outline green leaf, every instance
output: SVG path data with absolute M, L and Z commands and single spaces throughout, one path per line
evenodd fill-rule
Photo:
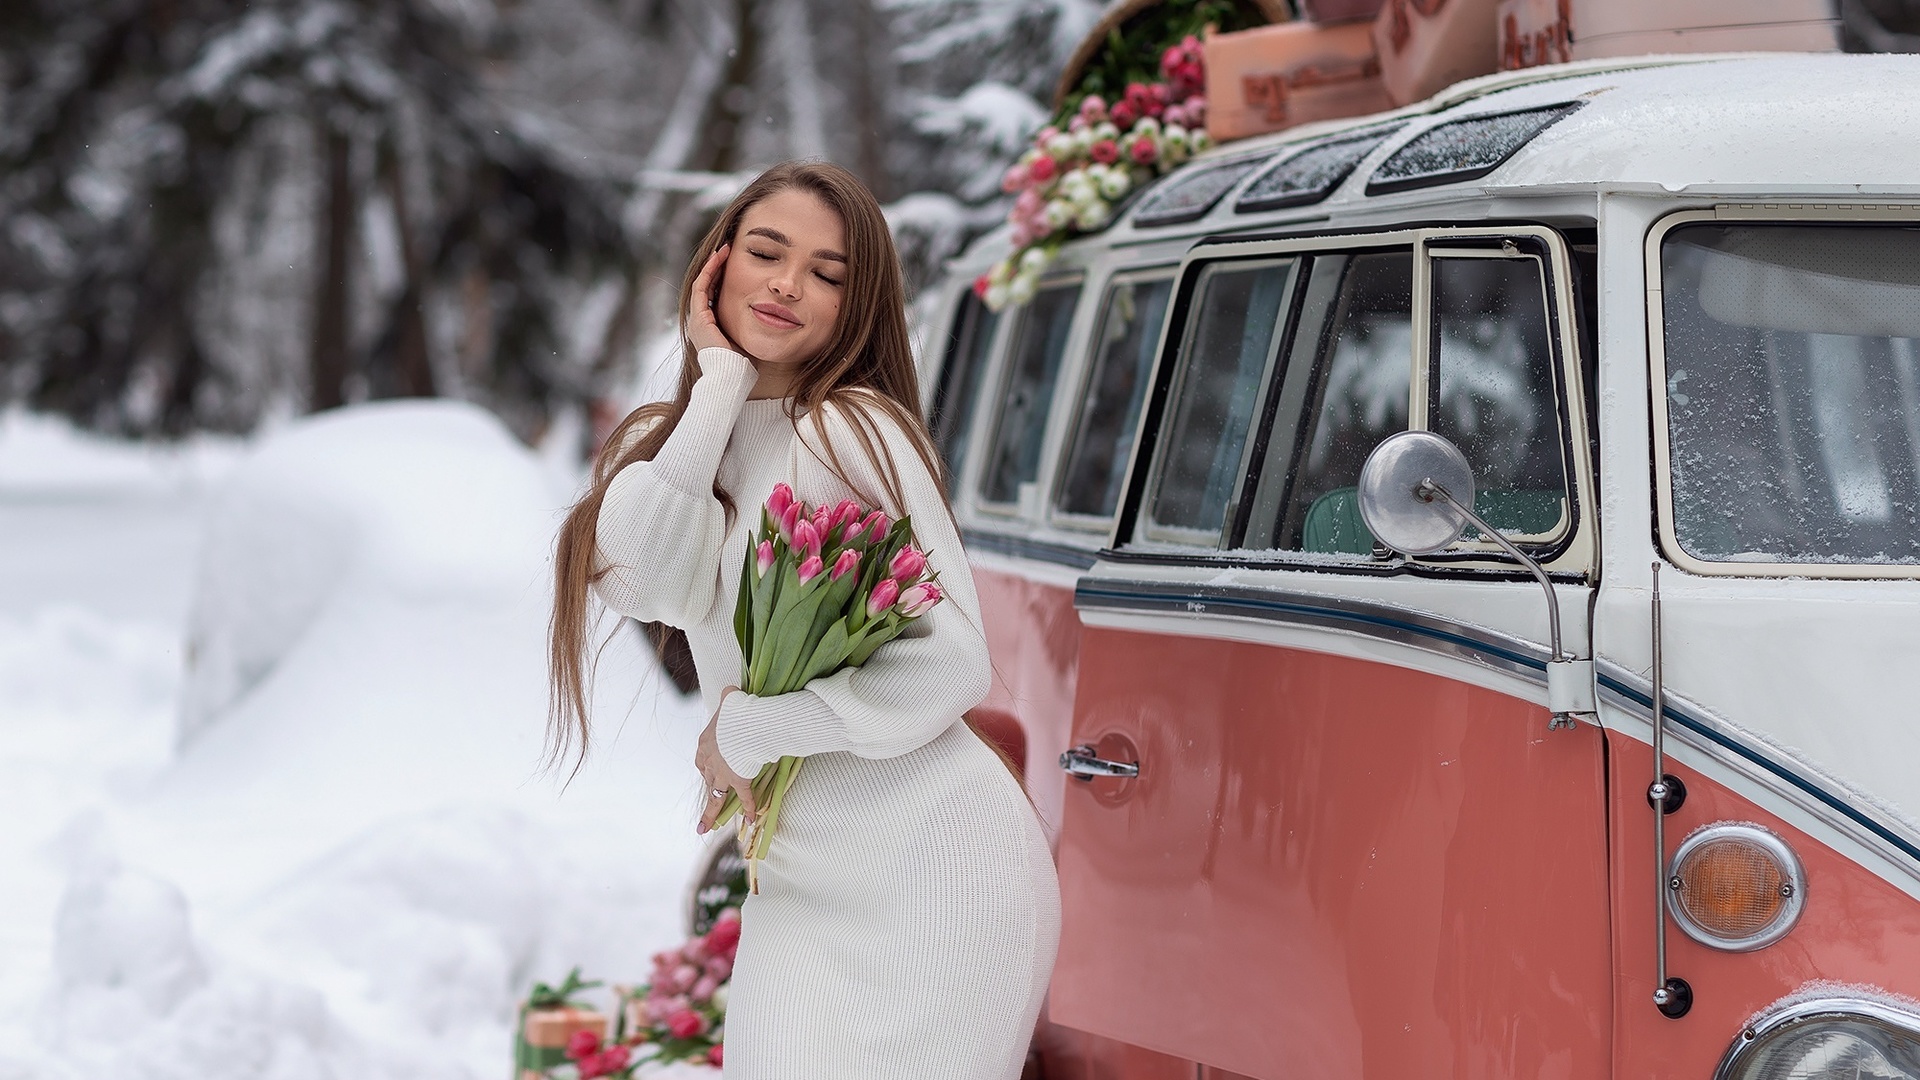
M 808 639 L 818 607 L 829 591 L 824 587 L 826 579 L 824 574 L 801 587 L 795 578 L 795 592 L 802 595 L 789 607 L 784 594 L 772 620 L 762 650 L 768 654 L 769 662 L 763 678 L 762 695 L 772 696 L 798 689 L 799 685 L 792 681 L 799 663 L 811 643 Z
M 831 623 L 820 637 L 809 658 L 803 666 L 798 685 L 803 687 L 822 675 L 831 673 L 839 667 L 849 654 L 851 647 L 846 619 L 843 617 Z
M 755 581 L 756 547 L 753 538 L 749 533 L 734 615 L 734 626 L 743 658 L 752 654 L 752 607 Z
M 875 621 L 859 645 L 851 650 L 847 658 L 847 665 L 856 667 L 863 665 L 881 645 L 897 636 L 905 627 L 907 621 L 890 612 Z

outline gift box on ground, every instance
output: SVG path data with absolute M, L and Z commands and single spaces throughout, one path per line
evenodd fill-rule
M 516 1027 L 514 1080 L 538 1080 L 542 1071 L 567 1062 L 565 1051 L 569 1039 L 578 1031 L 590 1031 L 598 1038 L 605 1038 L 609 1017 L 595 1010 L 569 1005 L 546 1007 L 522 1005 Z
M 1242 138 L 1316 121 L 1364 115 L 1392 106 L 1382 85 L 1367 22 L 1326 25 L 1295 22 L 1230 33 L 1209 34 L 1204 43 L 1208 134 L 1216 141 Z

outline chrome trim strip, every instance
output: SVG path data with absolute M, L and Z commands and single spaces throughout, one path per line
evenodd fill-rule
M 962 528 L 963 544 L 969 549 L 1064 566 L 1083 571 L 1093 568 L 1097 560 L 1092 551 L 1066 545 L 1033 540 L 1020 535 L 1011 535 L 973 528 Z
M 1250 619 L 1338 631 L 1389 641 L 1459 659 L 1545 685 L 1545 646 L 1424 612 L 1354 599 L 1240 586 L 1206 586 L 1085 577 L 1075 589 L 1075 608 Z M 1915 880 L 1920 882 L 1920 831 L 1886 816 L 1843 786 L 1669 691 L 1665 710 L 1673 735 L 1692 748 L 1716 758 L 1864 846 L 1881 853 Z M 1598 692 L 1613 708 L 1651 724 L 1650 681 L 1614 662 L 1596 659 Z
M 1777 1008 L 1744 1027 L 1736 1037 L 1713 1074 L 1715 1080 L 1741 1080 L 1743 1068 L 1775 1038 L 1804 1023 L 1841 1020 L 1867 1023 L 1890 1029 L 1910 1040 L 1920 1040 L 1920 1016 L 1902 1004 L 1869 998 L 1837 996 L 1815 997 Z

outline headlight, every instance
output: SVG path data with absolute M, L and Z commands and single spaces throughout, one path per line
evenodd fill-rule
M 1903 1007 L 1866 999 L 1824 998 L 1801 1002 L 1766 1015 L 1742 1032 L 1715 1073 L 1715 1080 L 1920 1080 L 1920 1016 Z
M 1674 854 L 1668 881 L 1668 906 L 1680 928 L 1693 939 L 1711 947 L 1732 951 L 1749 951 L 1769 945 L 1783 937 L 1795 924 L 1804 905 L 1806 882 L 1799 860 L 1784 841 L 1760 827 L 1745 824 L 1717 823 L 1702 828 L 1687 837 Z

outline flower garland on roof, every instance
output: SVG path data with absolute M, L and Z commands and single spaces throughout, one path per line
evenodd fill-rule
M 1122 97 L 1110 103 L 1097 93 L 1087 93 L 1034 137 L 1033 144 L 1003 175 L 1002 190 L 1017 196 L 1009 216 L 1013 252 L 974 282 L 975 293 L 994 311 L 1028 302 L 1036 292 L 1040 278 L 1067 238 L 1102 228 L 1111 220 L 1115 205 L 1133 191 L 1211 145 L 1205 129 L 1206 106 L 1201 41 L 1191 33 L 1160 54 L 1160 80 L 1129 82 Z

